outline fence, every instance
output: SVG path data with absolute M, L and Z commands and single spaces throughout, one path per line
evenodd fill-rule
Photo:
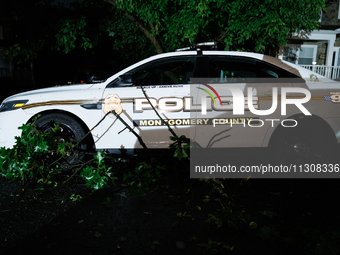
M 300 65 L 300 66 L 309 70 L 317 73 L 331 79 L 336 79 L 340 77 L 340 67 L 334 66 L 316 65 Z

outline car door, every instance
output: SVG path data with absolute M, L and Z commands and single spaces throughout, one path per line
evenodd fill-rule
M 165 122 L 169 123 L 177 135 L 189 135 L 189 130 L 188 121 L 190 117 L 190 113 L 182 110 L 184 109 L 184 97 L 190 96 L 190 79 L 193 75 L 196 61 L 196 56 L 176 56 L 163 58 L 149 62 L 133 69 L 124 74 L 107 86 L 103 94 L 103 115 L 113 110 L 141 137 L 148 148 L 167 148 L 171 142 L 170 138 L 171 134 L 166 126 Z M 129 149 L 141 147 L 137 139 L 112 113 L 101 123 L 102 136 L 97 138 L 97 148 L 125 148 Z M 146 95 L 163 120 L 163 122 L 158 116 L 152 108 L 147 99 Z
M 267 132 L 271 128 L 274 130 L 280 122 L 280 107 L 278 102 L 273 101 L 273 97 L 277 99 L 280 92 L 280 87 L 278 90 L 278 95 L 273 95 L 273 87 L 291 86 L 279 78 L 297 77 L 279 68 L 254 58 L 239 56 L 217 56 L 210 56 L 208 66 L 209 74 L 207 79 L 193 79 L 193 83 L 200 83 L 199 87 L 198 104 L 202 104 L 203 100 L 206 101 L 206 113 L 199 112 L 195 118 L 204 120 L 210 125 L 200 125 L 192 126 L 196 131 L 195 141 L 205 148 L 218 147 L 222 148 L 233 147 L 261 147 Z M 268 110 L 271 114 L 259 115 L 260 111 Z M 249 99 L 253 109 L 250 111 L 248 104 Z M 243 112 L 235 111 L 235 108 L 241 109 L 242 107 Z M 253 97 L 248 96 L 249 87 Z

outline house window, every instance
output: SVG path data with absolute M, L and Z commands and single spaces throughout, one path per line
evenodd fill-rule
M 316 55 L 317 48 L 316 44 L 315 47 L 307 46 L 309 47 L 305 46 L 303 48 L 303 44 L 300 50 L 299 48 L 299 51 L 298 64 L 305 65 L 312 65 L 313 62 L 316 62 Z
M 283 60 L 296 64 L 294 63 L 297 63 L 297 46 L 292 46 L 286 45 L 288 46 L 284 47 L 283 54 Z
M 295 64 L 304 65 L 312 65 L 316 60 L 317 49 L 317 45 L 300 45 L 300 47 L 292 45 L 286 45 L 288 46 L 284 48 L 283 59 L 287 61 Z

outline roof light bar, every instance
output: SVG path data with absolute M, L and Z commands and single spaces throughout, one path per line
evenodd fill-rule
M 191 45 L 193 46 L 177 49 L 176 48 L 176 52 L 181 51 L 198 50 L 202 51 L 203 50 L 218 50 L 218 45 L 214 42 L 205 42 L 203 43 L 199 43 L 195 45 Z

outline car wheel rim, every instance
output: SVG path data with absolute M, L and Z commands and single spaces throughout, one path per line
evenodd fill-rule
M 77 144 L 80 139 L 77 139 L 76 132 L 68 125 L 59 123 L 59 130 L 55 133 L 54 138 L 55 146 L 52 150 L 47 157 L 47 163 L 51 164 L 52 163 L 57 160 L 61 157 L 61 155 L 57 153 L 57 149 L 60 144 L 64 142 L 66 143 L 70 143 L 73 145 L 77 145 Z M 61 161 L 62 165 L 69 165 L 73 164 L 73 162 L 78 160 L 81 153 L 81 145 L 78 145 L 77 148 L 73 149 L 71 153 L 67 153 L 66 157 L 65 157 Z M 52 128 L 54 127 L 55 123 L 56 122 L 52 121 L 48 123 L 47 123 L 41 127 L 41 129 L 43 133 L 52 132 Z
M 284 153 L 287 159 L 291 160 L 295 162 L 303 163 L 309 160 L 313 160 L 321 158 L 322 156 L 320 149 L 320 146 L 317 146 L 317 144 L 315 140 L 307 138 L 308 137 L 294 137 L 289 140 L 290 141 L 285 142 L 284 147 Z

